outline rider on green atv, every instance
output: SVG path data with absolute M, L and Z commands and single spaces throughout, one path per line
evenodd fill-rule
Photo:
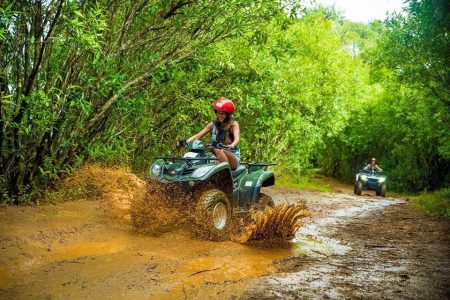
M 373 170 L 374 171 L 381 173 L 383 171 L 376 163 L 376 158 L 372 158 L 370 163 L 365 167 L 364 166 L 364 170 L 371 171 Z
M 212 141 L 226 145 L 228 149 L 211 148 L 219 162 L 225 162 L 229 163 L 231 169 L 234 170 L 238 167 L 240 160 L 240 150 L 238 146 L 240 131 L 238 122 L 233 119 L 233 114 L 235 110 L 235 105 L 231 100 L 224 98 L 219 98 L 214 103 L 213 108 L 217 117 L 215 121 L 210 122 L 198 133 L 190 137 L 185 141 L 188 143 L 194 140 L 199 140 L 210 132 L 212 136 Z

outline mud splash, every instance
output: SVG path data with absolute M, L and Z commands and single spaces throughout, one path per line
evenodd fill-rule
M 103 208 L 107 214 L 119 221 L 129 222 L 131 218 L 130 215 L 130 205 L 134 198 L 141 198 L 146 191 L 146 182 L 128 170 L 122 168 L 108 167 L 93 164 L 91 165 L 85 165 L 76 170 L 73 175 L 60 182 L 56 191 L 49 191 L 43 200 L 46 203 L 58 203 L 70 200 L 100 200 Z
M 131 222 L 136 232 L 148 234 L 154 236 L 159 236 L 170 231 L 189 227 L 192 233 L 199 234 L 193 227 L 192 219 L 194 215 L 191 204 L 199 194 L 202 188 L 186 191 L 180 185 L 164 184 L 152 181 L 146 181 L 139 178 L 134 174 L 121 168 L 108 168 L 97 165 L 86 165 L 79 169 L 70 177 L 65 180 L 64 184 L 67 189 L 77 192 L 79 197 L 100 200 L 102 207 L 107 215 L 119 221 Z M 268 207 L 264 210 L 252 211 L 250 215 L 243 220 L 245 226 L 236 226 L 231 239 L 242 244 L 256 240 L 288 240 L 293 238 L 297 229 L 303 225 L 302 218 L 310 216 L 310 212 L 306 208 L 305 202 L 291 204 L 285 204 L 275 207 Z M 59 215 L 65 212 L 58 212 Z
M 140 194 L 132 200 L 130 207 L 131 220 L 134 228 L 137 232 L 158 236 L 166 232 L 180 228 L 183 224 L 186 225 L 188 213 L 185 211 L 180 210 L 186 208 L 186 206 L 182 204 L 187 196 L 175 190 L 171 191 L 172 197 L 177 200 L 175 201 L 168 202 L 165 196 L 167 192 L 164 186 L 155 182 L 148 181 L 146 183 L 145 192 Z
M 300 203 L 296 204 L 283 204 L 279 206 L 271 207 L 266 207 L 264 211 L 257 211 L 252 213 L 250 224 L 244 228 L 237 239 L 238 242 L 243 243 L 253 240 L 287 240 L 292 239 L 297 231 L 303 224 L 302 218 L 311 216 L 311 214 L 304 203 Z
M 208 239 L 206 235 L 201 230 L 197 230 L 194 220 L 197 218 L 195 210 L 195 205 L 199 193 L 191 193 L 182 189 L 178 186 L 171 186 L 152 181 L 147 182 L 147 192 L 142 194 L 138 197 L 134 198 L 131 204 L 131 217 L 132 223 L 137 232 L 158 236 L 166 232 L 180 228 L 189 228 L 194 235 L 201 239 Z M 234 218 L 234 225 L 230 236 L 231 240 L 240 243 L 246 243 L 250 241 L 261 240 L 267 240 L 272 243 L 276 240 L 284 241 L 294 238 L 296 232 L 303 224 L 302 219 L 311 215 L 309 211 L 306 207 L 305 203 L 296 203 L 294 204 L 283 204 L 279 206 L 271 207 L 267 207 L 263 210 L 251 210 L 248 215 L 240 218 Z

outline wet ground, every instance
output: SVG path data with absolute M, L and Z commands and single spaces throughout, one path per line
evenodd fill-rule
M 358 197 L 353 196 L 348 186 L 335 184 L 335 193 L 269 188 L 265 192 L 273 196 L 277 204 L 305 201 L 312 213 L 291 243 L 280 245 L 265 245 L 260 242 L 248 245 L 231 242 L 209 242 L 193 238 L 188 230 L 177 229 L 156 237 L 136 233 L 130 224 L 128 210 L 135 191 L 103 184 L 101 197 L 97 200 L 77 200 L 51 206 L 23 207 L 0 207 L 0 299 L 69 299 L 140 299 L 277 299 L 340 298 L 443 299 L 450 298 L 450 221 L 427 217 L 410 205 L 407 200 L 375 197 L 371 194 Z M 138 179 L 122 180 L 126 183 Z
M 243 299 L 313 299 L 318 298 L 345 299 L 450 299 L 450 221 L 427 217 L 403 200 L 387 199 L 372 196 L 358 197 L 341 194 L 322 194 L 323 198 L 330 197 L 339 201 L 338 207 L 348 200 L 354 201 L 336 209 L 328 208 L 324 214 L 321 205 L 313 206 L 318 209 L 317 215 L 322 215 L 317 219 L 312 218 L 309 224 L 299 230 L 296 243 L 306 252 L 302 255 L 292 255 L 275 262 L 277 272 L 260 279 L 257 286 L 253 286 L 242 295 Z

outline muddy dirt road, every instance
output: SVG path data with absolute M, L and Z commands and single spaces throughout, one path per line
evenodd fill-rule
M 450 298 L 450 221 L 426 217 L 404 200 L 371 196 L 354 197 L 346 186 L 337 186 L 335 193 L 328 193 L 271 188 L 266 190 L 278 204 L 305 201 L 313 214 L 298 232 L 294 241 L 285 245 L 241 244 L 230 242 L 210 242 L 193 239 L 188 231 L 177 229 L 157 237 L 134 233 L 130 224 L 127 204 L 132 196 L 130 191 L 117 189 L 104 194 L 99 200 L 86 200 L 72 201 L 52 206 L 0 208 L 0 299 L 7 299 L 188 299 L 247 299 L 372 298 L 441 299 Z

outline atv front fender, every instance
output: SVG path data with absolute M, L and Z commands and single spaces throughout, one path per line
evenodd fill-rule
M 196 170 L 189 176 L 185 180 L 191 183 L 195 183 L 195 185 L 199 183 L 204 183 L 208 182 L 217 188 L 221 190 L 229 197 L 232 202 L 233 207 L 237 204 L 233 201 L 233 183 L 230 169 L 229 164 L 225 162 L 214 164 L 208 164 L 200 167 Z

